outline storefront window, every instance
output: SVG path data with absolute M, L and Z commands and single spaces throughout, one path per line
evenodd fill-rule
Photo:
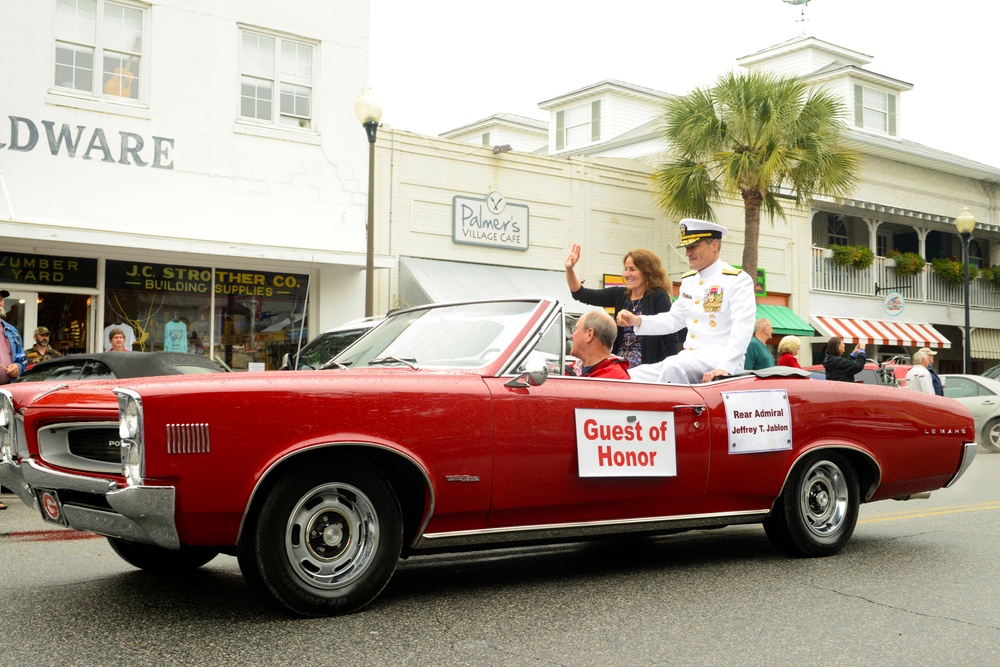
M 233 370 L 269 370 L 278 368 L 285 353 L 294 352 L 299 338 L 307 333 L 305 317 L 305 303 L 308 281 L 307 275 L 221 269 L 216 269 L 215 286 L 215 316 L 217 325 L 216 351 Z
M 204 354 L 208 346 L 205 341 L 209 334 L 212 287 L 212 272 L 211 268 L 124 262 L 108 260 L 106 264 L 104 330 L 102 338 L 104 352 L 110 349 L 109 335 L 113 329 L 121 329 L 125 334 L 127 348 L 137 351 L 174 351 Z

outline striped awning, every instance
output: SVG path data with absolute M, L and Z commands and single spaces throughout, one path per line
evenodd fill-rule
M 849 318 L 814 315 L 809 319 L 823 337 L 839 336 L 847 343 L 863 342 L 867 344 L 938 348 L 951 348 L 950 341 L 946 338 L 931 325 L 922 323 Z
M 970 347 L 971 357 L 978 359 L 1000 359 L 1000 330 L 985 328 L 977 328 L 970 331 L 971 344 Z

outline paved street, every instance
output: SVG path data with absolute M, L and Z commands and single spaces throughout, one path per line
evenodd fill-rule
M 639 665 L 652 664 L 757 665 L 825 664 L 836 665 L 995 665 L 1000 656 L 1000 455 L 981 453 L 957 488 L 940 491 L 926 501 L 876 503 L 865 507 L 853 540 L 839 556 L 795 561 L 779 555 L 757 526 L 694 532 L 668 537 L 417 558 L 402 564 L 384 594 L 362 613 L 331 619 L 293 619 L 248 595 L 234 558 L 220 557 L 182 582 L 151 577 L 128 566 L 101 539 L 66 531 L 51 531 L 14 497 L 3 497 L 11 508 L 0 514 L 1 665 L 41 667 L 48 665 Z

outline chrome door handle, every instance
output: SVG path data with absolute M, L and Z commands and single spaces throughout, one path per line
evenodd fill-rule
M 706 410 L 706 406 L 702 405 L 674 405 L 674 411 L 683 410 L 691 410 L 694 412 L 695 416 L 699 416 Z

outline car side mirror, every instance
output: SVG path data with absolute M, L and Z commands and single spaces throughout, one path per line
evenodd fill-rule
M 504 384 L 509 387 L 520 387 L 539 386 L 544 383 L 547 379 L 549 371 L 544 361 L 529 361 L 525 366 L 525 370 Z

